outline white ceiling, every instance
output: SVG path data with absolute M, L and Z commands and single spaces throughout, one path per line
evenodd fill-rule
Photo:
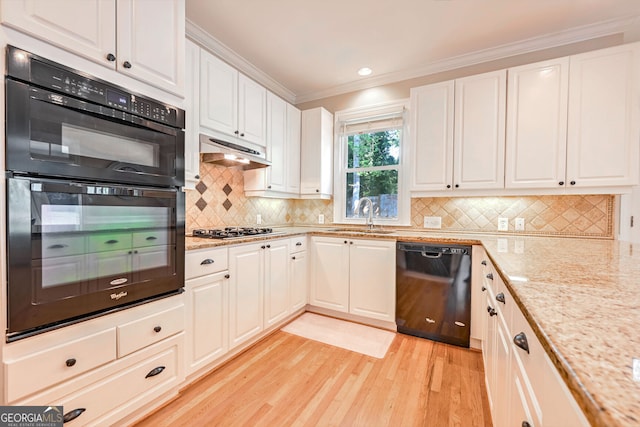
M 215 51 L 220 56 L 291 102 L 302 102 L 453 68 L 623 31 L 630 26 L 640 27 L 640 0 L 186 0 L 187 29 L 190 36 Z M 357 70 L 365 65 L 375 72 L 368 78 L 358 77 Z

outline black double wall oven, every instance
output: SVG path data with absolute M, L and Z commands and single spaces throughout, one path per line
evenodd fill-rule
M 9 45 L 7 49 L 6 100 L 7 270 L 7 342 L 116 310 L 182 292 L 184 281 L 184 196 L 180 188 L 184 183 L 184 110 L 150 99 Z

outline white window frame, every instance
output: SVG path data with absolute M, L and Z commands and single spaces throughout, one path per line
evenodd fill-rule
M 334 115 L 334 223 L 353 225 L 365 225 L 367 218 L 347 218 L 345 214 L 347 166 L 347 138 L 342 135 L 341 123 L 369 119 L 374 120 L 380 117 L 397 113 L 402 113 L 403 121 L 400 145 L 400 161 L 398 165 L 398 215 L 397 219 L 374 218 L 374 226 L 410 226 L 410 197 L 408 189 L 409 185 L 409 140 L 408 111 L 409 99 L 402 100 L 338 111 Z M 379 166 L 380 170 L 391 169 L 387 166 Z

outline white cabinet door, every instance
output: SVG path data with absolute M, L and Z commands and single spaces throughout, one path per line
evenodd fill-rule
M 302 198 L 328 198 L 332 197 L 333 165 L 333 115 L 323 108 L 317 108 L 303 111 L 301 121 L 301 149 L 300 172 L 300 194 Z
M 228 349 L 228 281 L 226 277 L 228 273 L 224 271 L 216 274 L 204 276 L 186 281 L 187 325 L 187 376 L 225 354 Z
M 482 189 L 503 188 L 504 184 L 505 117 L 506 109 L 506 69 L 495 72 L 487 73 L 455 80 L 454 182 L 454 188 L 467 189 Z
M 446 190 L 451 188 L 453 176 L 452 169 L 453 165 L 454 105 L 454 80 L 411 89 L 411 181 L 411 191 L 421 191 Z
M 572 56 L 570 60 L 568 131 L 567 154 L 567 180 L 570 186 L 580 187 L 618 185 L 633 185 L 637 183 L 638 177 L 640 125 L 640 78 L 640 43 L 635 43 Z
M 0 2 L 2 20 L 3 24 L 16 28 L 48 42 L 115 69 L 115 62 L 107 59 L 108 54 L 116 56 L 116 0 L 25 0 L 23 1 L 4 1 Z
M 349 287 L 350 291 L 349 304 L 349 313 L 364 316 L 390 322 L 395 322 L 396 291 L 395 282 L 395 241 L 361 240 L 349 240 L 350 257 L 349 274 Z
M 290 308 L 292 313 L 305 307 L 308 302 L 308 259 L 305 251 L 291 255 L 290 267 Z
M 510 188 L 558 188 L 565 185 L 567 114 L 569 58 L 561 58 L 556 60 L 548 61 L 508 69 L 507 131 L 506 140 L 506 167 L 505 187 Z
M 312 267 L 310 289 L 310 304 L 316 306 L 347 313 L 349 309 L 349 247 L 347 239 L 322 237 L 314 236 L 312 240 Z
M 200 154 L 199 141 L 199 95 L 200 55 L 200 48 L 190 40 L 186 40 L 186 72 L 187 76 L 185 90 L 185 116 L 186 120 L 185 133 L 185 189 L 194 189 L 199 179 Z
M 235 69 L 209 53 L 201 49 L 200 60 L 200 126 L 213 131 L 218 131 L 236 137 L 238 118 L 238 73 Z
M 286 140 L 287 134 L 287 103 L 283 100 L 270 92 L 267 92 L 267 159 L 271 161 L 272 165 L 266 170 L 267 178 L 267 189 L 282 192 L 286 191 L 287 152 Z
M 241 140 L 250 142 L 260 146 L 266 146 L 266 137 L 267 133 L 266 124 L 266 89 L 244 75 L 238 74 L 238 124 L 239 136 Z
M 263 265 L 263 250 L 260 244 L 246 245 L 229 248 L 229 348 L 232 349 L 243 343 L 259 333 L 263 330 L 264 296 L 263 282 L 264 278 Z
M 301 139 L 301 111 L 292 105 L 287 103 L 287 112 L 286 163 L 285 174 L 286 192 L 293 195 L 299 195 L 300 191 L 300 161 Z
M 185 0 L 117 0 L 116 16 L 117 28 L 117 68 L 120 72 L 163 89 L 180 95 L 184 93 L 185 67 Z M 84 17 L 80 18 L 75 9 L 72 14 L 78 21 L 82 21 Z
M 289 285 L 289 239 L 284 240 L 276 240 L 267 242 L 264 254 L 264 267 L 265 279 L 264 278 L 265 297 L 264 322 L 265 328 L 277 323 L 283 319 L 289 314 L 290 302 L 289 298 L 290 294 Z

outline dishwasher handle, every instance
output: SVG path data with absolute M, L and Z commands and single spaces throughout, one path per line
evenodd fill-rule
M 421 253 L 423 257 L 429 258 L 432 259 L 438 259 L 442 257 L 442 252 L 426 252 L 422 251 Z

